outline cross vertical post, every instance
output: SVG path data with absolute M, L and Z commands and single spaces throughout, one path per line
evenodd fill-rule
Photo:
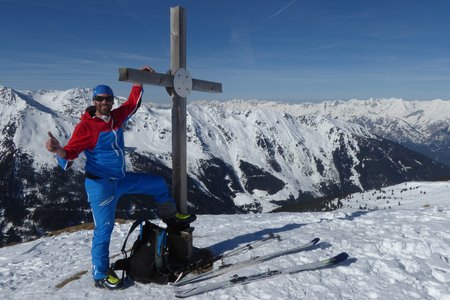
M 159 86 L 166 88 L 172 98 L 172 195 L 177 205 L 178 211 L 185 214 L 187 213 L 187 151 L 186 142 L 187 132 L 186 120 L 187 116 L 186 103 L 186 98 L 189 94 L 191 90 L 204 92 L 217 93 L 222 93 L 222 84 L 220 83 L 197 79 L 192 78 L 186 68 L 186 24 L 185 9 L 179 6 L 170 8 L 170 74 L 166 74 L 126 68 L 119 68 L 119 81 L 134 82 Z M 168 240 L 170 251 L 170 257 L 184 264 L 192 262 L 194 256 L 192 243 L 193 227 L 189 227 L 177 233 L 169 233 Z M 197 256 L 201 255 L 201 251 L 197 251 Z
M 187 170 L 186 163 L 187 159 L 186 148 L 186 97 L 179 96 L 176 92 L 172 92 L 172 181 L 172 193 L 180 213 L 187 214 Z M 170 33 L 171 75 L 174 76 L 177 70 L 181 68 L 186 69 L 186 26 L 185 9 L 178 6 L 170 9 L 171 16 Z

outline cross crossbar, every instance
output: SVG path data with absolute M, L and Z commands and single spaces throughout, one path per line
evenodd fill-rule
M 174 76 L 167 74 L 153 72 L 149 72 L 130 68 L 119 68 L 119 81 L 131 82 L 136 83 L 141 83 L 159 86 L 170 88 L 174 87 L 173 80 Z M 196 79 L 192 79 L 192 90 L 197 91 L 215 93 L 222 93 L 222 84 L 220 83 L 203 80 Z

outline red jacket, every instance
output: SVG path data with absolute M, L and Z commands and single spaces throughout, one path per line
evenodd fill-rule
M 98 177 L 121 178 L 125 177 L 125 166 L 123 129 L 123 125 L 136 111 L 140 105 L 143 91 L 142 87 L 137 86 L 133 86 L 127 101 L 117 108 L 111 111 L 111 118 L 107 122 L 95 115 L 95 107 L 92 106 L 87 108 L 79 123 L 76 126 L 71 138 L 65 147 L 66 155 L 65 159 L 58 158 L 59 164 L 66 170 L 69 166 L 69 161 L 74 160 L 83 150 L 87 158 L 85 168 L 85 172 Z

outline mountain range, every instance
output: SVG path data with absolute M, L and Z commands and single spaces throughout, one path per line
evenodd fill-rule
M 289 111 L 293 116 L 310 115 L 318 114 L 328 118 L 338 119 L 361 125 L 372 133 L 389 140 L 393 141 L 413 150 L 423 154 L 437 161 L 450 166 L 450 120 L 450 101 L 438 99 L 427 101 L 408 101 L 396 98 L 378 99 L 360 100 L 354 99 L 347 101 L 326 101 L 318 103 L 290 104 L 271 102 L 252 102 L 259 106 L 282 111 Z M 240 107 L 248 107 L 249 103 L 241 102 Z
M 298 210 L 320 210 L 329 207 L 328 199 L 360 191 L 388 186 L 407 181 L 444 179 L 450 177 L 450 167 L 443 152 L 449 139 L 448 128 L 449 122 L 444 113 L 450 109 L 450 102 L 439 100 L 415 102 L 396 99 L 321 102 L 316 104 L 288 104 L 273 102 L 235 100 L 227 102 L 194 101 L 187 107 L 188 197 L 190 211 L 202 214 L 265 212 L 296 206 Z M 83 186 L 83 156 L 76 160 L 71 170 L 66 172 L 59 169 L 52 154 L 46 151 L 44 145 L 49 130 L 64 144 L 68 141 L 74 127 L 85 108 L 91 104 L 91 89 L 77 88 L 64 91 L 20 91 L 0 86 L 0 240 L 0 245 L 26 240 L 63 227 L 92 221 Z M 129 171 L 157 173 L 171 183 L 171 108 L 146 101 L 125 127 L 125 140 L 127 147 L 127 165 Z M 154 215 L 150 197 L 140 195 L 125 197 L 119 204 L 116 217 L 129 218 Z M 116 97 L 116 105 L 124 101 L 123 97 Z

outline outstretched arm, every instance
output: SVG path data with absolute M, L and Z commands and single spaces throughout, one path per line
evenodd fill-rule
M 140 106 L 142 98 L 143 89 L 142 87 L 142 83 L 134 83 L 131 90 L 127 101 L 123 103 L 120 107 L 112 111 L 113 117 L 121 123 L 126 122 L 136 111 Z M 152 68 L 148 66 L 143 66 L 140 70 L 151 72 L 156 72 Z

